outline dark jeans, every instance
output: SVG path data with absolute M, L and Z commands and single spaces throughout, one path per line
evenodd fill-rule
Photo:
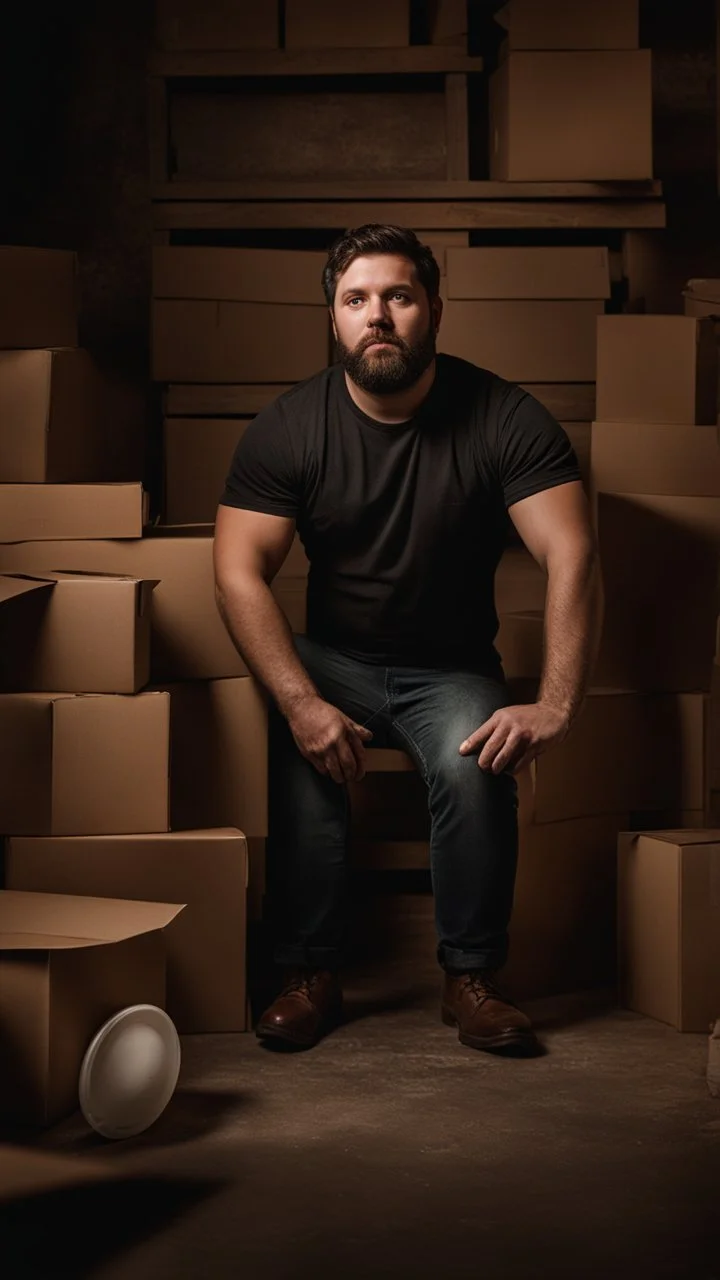
M 461 971 L 488 966 L 499 969 L 506 961 L 517 861 L 517 783 L 511 774 L 494 775 L 477 767 L 477 752 L 458 754 L 460 744 L 497 709 L 512 702 L 507 686 L 469 671 L 379 666 L 355 660 L 300 634 L 293 637 L 300 658 L 323 698 L 374 733 L 366 751 L 378 747 L 402 748 L 410 754 L 427 786 L 431 829 L 430 858 L 438 944 L 437 959 L 443 969 Z M 277 965 L 338 969 L 344 958 L 348 881 L 346 850 L 350 812 L 347 787 L 322 774 L 300 753 L 284 717 L 269 697 L 269 827 L 266 849 L 267 903 Z

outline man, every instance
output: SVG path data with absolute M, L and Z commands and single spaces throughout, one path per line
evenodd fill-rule
M 310 1048 L 338 1020 L 342 1007 L 341 968 L 347 901 L 347 782 L 364 777 L 366 745 L 402 747 L 411 755 L 428 788 L 438 961 L 443 970 L 442 1018 L 470 1048 L 535 1052 L 537 1045 L 529 1018 L 501 994 L 495 975 L 506 961 L 518 848 L 516 775 L 533 757 L 563 740 L 583 700 L 597 645 L 602 597 L 595 541 L 575 455 L 563 430 L 538 401 L 517 386 L 468 362 L 435 351 L 442 310 L 437 262 L 411 231 L 372 223 L 347 233 L 332 248 L 322 277 L 337 346 L 338 362 L 280 396 L 250 423 L 237 447 L 217 514 L 215 560 L 218 605 L 233 641 L 269 695 L 269 770 L 268 901 L 284 986 L 256 1027 L 258 1037 Z M 544 669 L 536 703 L 513 706 L 497 651 L 493 580 L 506 536 L 506 512 L 547 577 Z M 310 562 L 306 635 L 293 635 L 268 586 L 289 551 L 296 526 Z

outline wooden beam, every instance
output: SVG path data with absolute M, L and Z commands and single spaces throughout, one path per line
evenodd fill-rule
M 449 181 L 467 181 L 469 177 L 468 97 L 467 92 L 467 74 L 448 74 L 445 80 L 446 161 L 446 174 Z
M 483 58 L 466 54 L 464 49 L 451 46 L 416 46 L 396 48 L 271 50 L 223 50 L 175 52 L 158 51 L 150 55 L 149 68 L 152 75 L 168 78 L 211 77 L 227 78 L 284 76 L 436 74 L 483 72 Z
M 190 182 L 184 181 L 154 183 L 151 198 L 160 201 L 250 201 L 337 200 L 344 201 L 367 200 L 521 200 L 564 199 L 587 200 L 622 200 L 661 199 L 663 192 L 660 180 L 632 183 L 474 181 L 464 180 L 409 180 L 387 181 L 370 179 L 366 181 L 219 181 Z
M 520 229 L 555 228 L 565 230 L 574 228 L 617 229 L 660 227 L 665 225 L 665 207 L 661 201 L 589 201 L 399 202 L 395 201 L 362 203 L 332 202 L 156 202 L 153 206 L 153 220 L 155 229 L 339 229 L 368 222 L 387 222 L 411 227 L 416 230 L 467 229 Z

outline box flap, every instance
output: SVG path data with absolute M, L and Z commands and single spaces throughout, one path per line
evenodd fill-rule
M 47 592 L 53 589 L 54 583 L 40 577 L 18 574 L 0 575 L 0 605 L 7 601 L 11 600 L 31 592 L 43 589 Z
M 633 835 L 653 838 L 661 841 L 680 846 L 688 846 L 720 843 L 720 829 L 686 829 L 671 830 L 644 830 L 635 832 Z
M 687 281 L 686 288 L 683 292 L 685 296 L 692 296 L 703 301 L 716 302 L 720 308 L 720 279 L 708 278 L 693 278 Z
M 93 945 L 98 943 L 118 941 L 157 929 L 165 928 L 184 908 L 184 904 L 174 904 L 5 890 L 0 890 L 0 948 L 17 949 L 21 947 L 35 949 Z M 17 942 L 22 935 L 26 935 L 26 942 Z
M 69 579 L 73 580 L 78 579 L 85 581 L 100 581 L 104 582 L 111 581 L 126 582 L 140 584 L 151 582 L 154 587 L 161 580 L 153 580 L 133 575 L 108 572 L 97 570 L 86 570 L 77 569 L 73 570 L 54 570 L 44 571 L 44 577 L 60 580 Z

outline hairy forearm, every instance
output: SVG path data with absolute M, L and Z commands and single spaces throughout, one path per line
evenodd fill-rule
M 293 642 L 291 627 L 263 578 L 247 575 L 216 586 L 217 605 L 232 641 L 251 672 L 262 684 L 274 700 L 281 714 L 287 718 L 296 704 L 308 696 L 320 696 L 299 658 Z
M 572 560 L 567 559 L 557 564 L 548 566 L 548 581 L 545 610 L 543 671 L 537 700 L 558 707 L 572 720 L 582 705 L 596 660 L 600 641 L 603 613 L 603 593 L 599 556 L 589 553 Z

